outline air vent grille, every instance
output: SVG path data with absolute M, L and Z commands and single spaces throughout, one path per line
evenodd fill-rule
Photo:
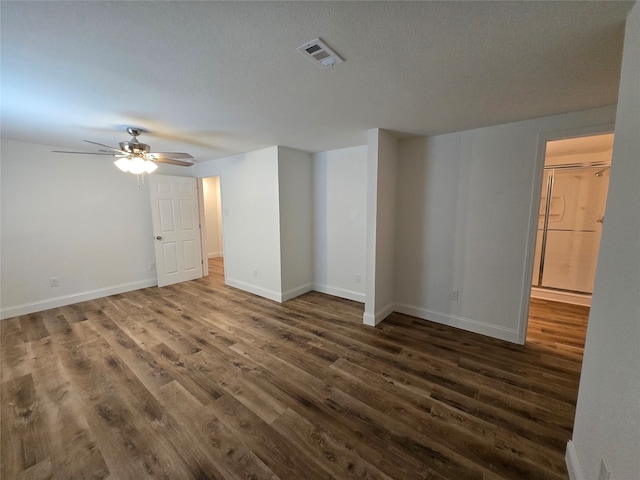
M 324 59 L 329 58 L 330 58 L 330 54 L 327 52 L 323 50 L 313 54 L 313 58 L 318 61 L 322 62 Z
M 317 44 L 315 44 L 307 48 L 305 48 L 305 51 L 310 54 L 312 54 L 323 49 Z
M 298 47 L 298 50 L 315 63 L 321 66 L 329 67 L 343 62 L 343 59 L 341 58 L 322 41 L 321 39 L 317 38 Z

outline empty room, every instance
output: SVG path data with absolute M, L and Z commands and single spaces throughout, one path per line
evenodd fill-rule
M 0 478 L 5 479 L 242 479 L 637 480 L 640 473 L 640 6 L 636 1 L 571 2 L 237 1 L 1 1 L 0 6 L 1 137 L 0 154 Z

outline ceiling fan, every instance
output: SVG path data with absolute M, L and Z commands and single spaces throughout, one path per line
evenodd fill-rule
M 56 153 L 86 154 L 95 155 L 109 155 L 117 158 L 114 164 L 122 171 L 140 175 L 144 173 L 151 173 L 157 169 L 156 163 L 164 163 L 182 166 L 192 166 L 193 163 L 177 159 L 191 159 L 194 157 L 187 153 L 175 152 L 151 152 L 149 145 L 139 142 L 137 137 L 145 131 L 143 129 L 131 127 L 127 127 L 126 131 L 132 136 L 131 140 L 120 142 L 118 148 L 87 140 L 85 142 L 107 148 L 110 150 L 100 150 L 96 152 L 52 151 Z

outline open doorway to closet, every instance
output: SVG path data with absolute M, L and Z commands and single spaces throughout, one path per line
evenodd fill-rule
M 538 220 L 530 305 L 530 317 L 541 311 L 557 313 L 545 328 L 557 338 L 558 343 L 582 347 L 593 289 L 601 234 L 604 221 L 613 146 L 613 133 L 602 134 L 547 141 Z M 528 330 L 528 340 L 542 333 Z M 576 329 L 582 332 L 576 335 Z
M 209 260 L 208 265 L 214 259 L 214 263 L 222 265 L 224 256 L 223 227 L 221 201 L 220 176 L 202 178 L 204 229 L 203 248 L 205 255 L 205 259 Z

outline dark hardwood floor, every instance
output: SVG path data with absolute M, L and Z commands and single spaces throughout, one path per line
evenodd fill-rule
M 2 374 L 1 411 L 1 479 L 351 479 L 404 479 L 567 480 L 563 454 L 572 430 L 588 308 L 533 300 L 527 346 L 518 346 L 394 313 L 377 328 L 362 326 L 362 304 L 312 292 L 281 305 L 223 285 L 221 260 L 210 260 L 211 277 L 164 288 L 150 288 L 1 321 Z

